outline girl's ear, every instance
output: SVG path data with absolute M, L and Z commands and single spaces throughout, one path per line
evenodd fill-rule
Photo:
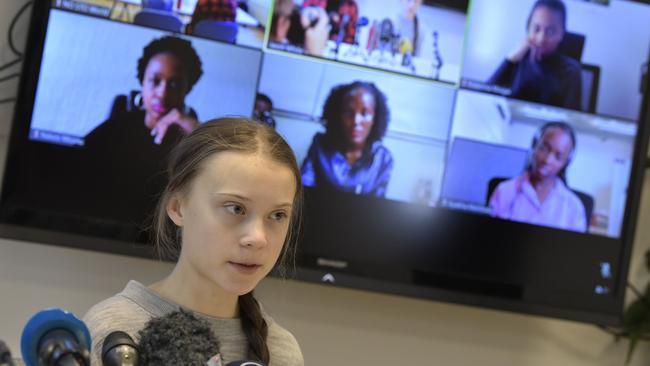
M 172 221 L 179 227 L 183 227 L 182 199 L 181 195 L 177 193 L 173 193 L 170 197 L 166 205 L 166 210 L 167 214 Z

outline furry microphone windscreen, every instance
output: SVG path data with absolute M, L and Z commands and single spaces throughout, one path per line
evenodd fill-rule
M 218 342 L 208 323 L 204 320 L 198 318 L 190 312 L 181 309 L 161 317 L 151 319 L 139 333 L 140 365 L 174 366 L 179 365 L 197 365 L 205 366 L 208 360 L 219 352 Z

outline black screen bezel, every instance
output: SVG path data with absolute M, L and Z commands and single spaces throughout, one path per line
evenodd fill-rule
M 626 206 L 620 238 L 616 239 L 565 232 L 529 225 L 484 218 L 473 214 L 441 209 L 414 208 L 428 215 L 448 215 L 464 220 L 469 217 L 473 222 L 491 222 L 490 226 L 520 232 L 536 232 L 550 240 L 564 237 L 564 242 L 586 238 L 590 240 L 618 241 L 619 249 L 616 278 L 611 296 L 601 297 L 602 301 L 592 308 L 571 306 L 570 297 L 564 305 L 526 300 L 520 296 L 522 288 L 516 284 L 492 278 L 483 278 L 479 275 L 456 276 L 444 271 L 414 275 L 414 268 L 385 263 L 372 266 L 373 258 L 367 261 L 338 258 L 337 254 L 325 254 L 335 260 L 341 259 L 347 262 L 347 268 L 331 268 L 318 262 L 323 255 L 319 248 L 326 240 L 315 230 L 302 236 L 313 243 L 299 250 L 297 279 L 313 282 L 324 282 L 323 275 L 332 274 L 336 279 L 335 285 L 416 297 L 568 319 L 599 324 L 619 324 L 624 302 L 624 295 L 643 181 L 650 120 L 650 92 L 646 89 L 641 108 Z M 70 230 L 62 231 L 36 225 L 29 220 L 15 220 L 16 211 L 12 203 L 15 192 L 20 189 L 19 181 L 15 178 L 23 157 L 41 143 L 28 140 L 29 130 L 51 4 L 47 1 L 35 1 L 33 7 L 29 33 L 9 142 L 0 206 L 0 215 L 4 221 L 0 226 L 0 235 L 5 237 L 97 251 L 151 258 L 154 254 L 151 247 L 124 240 L 119 234 L 97 237 L 92 231 L 101 226 L 114 227 L 116 223 L 98 221 L 84 227 L 86 231 L 73 229 L 86 218 L 42 211 L 39 207 L 22 207 L 19 215 L 57 218 L 69 223 Z M 364 202 L 368 205 L 408 211 L 413 207 L 401 203 L 338 195 L 336 199 L 348 202 Z M 311 211 L 307 207 L 306 227 L 322 218 L 332 218 L 317 207 Z M 307 206 L 319 200 L 319 193 L 307 190 Z M 321 225 L 322 234 L 331 233 L 330 229 Z M 487 252 L 473 253 L 475 261 Z M 496 244 L 485 239 L 483 247 Z M 485 224 L 480 224 L 486 232 Z

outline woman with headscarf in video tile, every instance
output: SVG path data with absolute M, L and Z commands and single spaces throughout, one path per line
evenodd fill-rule
M 385 95 L 371 82 L 356 81 L 349 84 L 338 85 L 332 89 L 325 103 L 322 116 L 325 121 L 326 132 L 316 134 L 314 138 L 302 167 L 302 177 L 304 185 L 384 198 L 393 166 L 392 153 L 381 143 L 389 123 L 389 111 Z

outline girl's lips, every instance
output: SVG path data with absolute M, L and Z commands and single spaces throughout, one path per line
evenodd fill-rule
M 238 272 L 249 275 L 254 273 L 258 271 L 262 266 L 258 264 L 255 264 L 241 263 L 229 261 L 228 264 L 231 268 L 235 269 Z

